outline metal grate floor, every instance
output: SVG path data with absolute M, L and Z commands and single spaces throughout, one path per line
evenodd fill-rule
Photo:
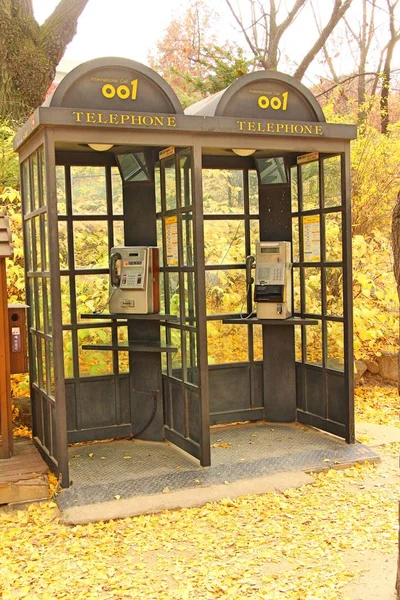
M 350 445 L 333 436 L 300 424 L 275 424 L 260 422 L 247 424 L 218 426 L 211 428 L 212 467 L 201 467 L 198 461 L 168 442 L 146 442 L 138 440 L 123 440 L 80 444 L 69 447 L 69 454 L 71 487 L 63 491 L 57 499 L 61 510 L 74 506 L 80 506 L 112 500 L 116 494 L 122 498 L 161 493 L 166 487 L 170 491 L 235 481 L 291 471 L 318 471 L 329 466 L 347 465 L 358 462 L 379 460 L 379 456 L 368 447 L 358 443 Z

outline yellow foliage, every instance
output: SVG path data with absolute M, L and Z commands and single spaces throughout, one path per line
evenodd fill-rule
M 366 385 L 360 386 L 355 389 L 355 414 L 357 421 L 374 423 L 382 425 L 392 425 L 400 428 L 400 399 L 397 388 L 386 384 L 387 385 Z
M 384 487 L 376 467 L 366 464 L 341 471 L 331 470 L 315 476 L 315 484 L 285 491 L 212 502 L 200 507 L 70 527 L 60 521 L 53 502 L 30 506 L 27 510 L 0 512 L 1 546 L 0 576 L 4 598 L 25 598 L 43 600 L 65 599 L 84 600 L 88 598 L 128 600 L 158 599 L 171 600 L 200 600 L 244 598 L 276 600 L 342 600 L 346 597 L 343 588 L 360 573 L 360 567 L 347 557 L 370 551 L 395 554 L 397 542 L 397 482 L 386 479 Z

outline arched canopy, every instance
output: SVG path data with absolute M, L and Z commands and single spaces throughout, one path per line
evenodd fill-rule
M 129 59 L 109 57 L 92 60 L 82 64 L 71 71 L 60 83 L 49 102 L 49 106 L 53 107 L 126 111 L 132 110 L 139 111 L 179 114 L 183 113 L 182 107 L 175 93 L 165 80 L 150 68 L 135 61 Z M 140 89 L 138 84 L 140 80 Z
M 260 119 L 275 119 L 280 118 L 290 121 L 326 122 L 321 108 L 312 94 L 297 80 L 287 75 L 271 71 L 261 71 L 243 76 L 224 90 L 188 107 L 185 111 L 186 115 L 238 117 Z

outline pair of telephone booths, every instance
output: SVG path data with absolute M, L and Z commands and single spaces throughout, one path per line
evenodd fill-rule
M 210 425 L 260 420 L 275 422 L 298 421 L 354 442 L 350 179 L 349 145 L 356 134 L 354 125 L 327 124 L 314 96 L 294 78 L 275 72 L 257 72 L 244 76 L 224 90 L 183 110 L 173 90 L 156 72 L 134 61 L 109 57 L 82 64 L 65 77 L 45 106 L 36 110 L 14 139 L 20 157 L 29 335 L 29 355 L 34 441 L 53 471 L 60 476 L 63 487 L 69 486 L 68 443 L 133 436 L 147 441 L 169 441 L 199 460 L 202 466 L 210 465 Z M 256 318 L 245 257 L 253 254 L 256 242 L 291 242 L 293 316 L 289 318 Z M 147 281 L 160 312 L 129 313 L 130 300 L 122 303 L 124 315 L 108 307 L 110 251 L 127 247 L 159 248 L 159 284 L 155 288 L 152 274 Z

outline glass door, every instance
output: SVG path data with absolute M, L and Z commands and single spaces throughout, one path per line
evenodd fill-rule
M 353 366 L 352 349 L 351 261 L 351 236 L 346 234 L 349 225 L 346 199 L 345 172 L 345 157 L 341 155 L 321 155 L 310 162 L 291 167 L 293 259 L 294 316 L 317 319 L 317 325 L 308 327 L 295 326 L 297 397 L 297 417 L 299 421 L 343 437 L 349 442 L 354 441 L 352 373 Z
M 163 356 L 162 372 L 165 421 L 165 438 L 200 460 L 203 465 L 209 464 L 210 443 L 209 438 L 209 414 L 202 407 L 204 403 L 202 397 L 203 390 L 200 384 L 200 369 L 198 295 L 198 274 L 195 247 L 200 243 L 195 231 L 192 171 L 193 158 L 191 149 L 181 151 L 161 160 L 155 167 L 155 173 L 158 246 L 160 250 L 160 264 L 161 278 L 160 285 L 161 313 L 174 315 L 174 320 L 166 321 L 162 326 L 162 340 L 168 344 L 176 347 L 177 351 Z

